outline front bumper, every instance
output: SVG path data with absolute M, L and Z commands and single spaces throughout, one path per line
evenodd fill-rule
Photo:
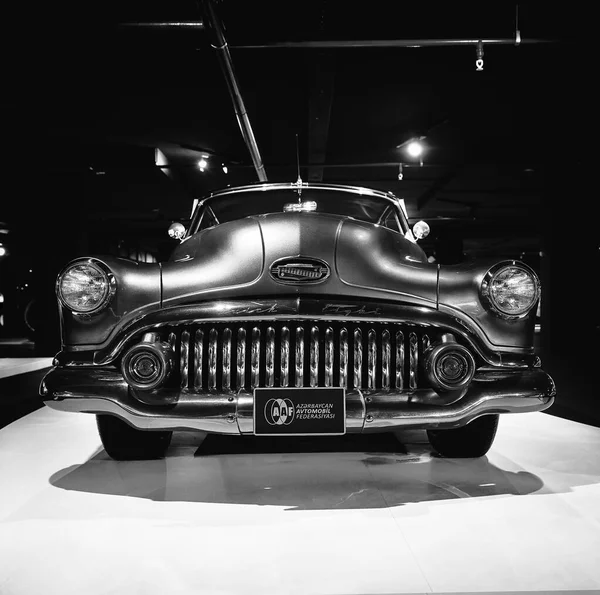
M 147 430 L 194 430 L 225 434 L 252 434 L 254 426 L 253 413 L 253 393 L 241 391 L 237 393 L 197 393 L 185 391 L 160 392 L 161 402 L 136 398 L 118 370 L 109 367 L 56 367 L 45 376 L 40 387 L 40 393 L 45 404 L 54 409 L 65 411 L 115 415 L 136 428 Z M 490 367 L 478 370 L 466 394 L 456 402 L 444 404 L 433 390 L 420 390 L 412 392 L 366 391 L 354 390 L 346 393 L 346 428 L 349 433 L 393 431 L 404 427 L 438 429 L 460 427 L 485 414 L 530 412 L 544 410 L 552 405 L 556 391 L 553 379 L 540 368 L 514 369 L 501 369 Z

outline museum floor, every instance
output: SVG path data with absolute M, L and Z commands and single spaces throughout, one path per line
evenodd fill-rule
M 164 461 L 114 462 L 102 450 L 92 415 L 60 413 L 43 407 L 16 419 L 0 430 L 0 591 L 1 595 L 141 594 L 350 594 L 485 592 L 520 592 L 600 590 L 600 428 L 544 413 L 502 416 L 495 444 L 486 458 L 467 460 L 433 458 L 423 431 L 367 436 L 273 442 L 255 438 L 228 438 L 183 432 L 177 433 Z M 6 382 L 13 364 L 0 359 Z M 22 379 L 43 373 L 43 369 L 13 377 Z

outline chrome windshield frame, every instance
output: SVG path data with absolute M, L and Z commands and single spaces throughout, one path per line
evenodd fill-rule
M 263 191 L 267 191 L 307 189 L 313 190 L 343 192 L 355 195 L 369 196 L 382 199 L 389 202 L 396 212 L 404 235 L 410 228 L 408 220 L 401 206 L 400 199 L 390 192 L 385 192 L 369 188 L 345 185 L 304 183 L 300 184 L 294 183 L 258 183 L 255 184 L 223 189 L 214 192 L 198 200 L 197 204 L 191 219 L 185 238 L 197 233 L 201 220 L 201 215 L 207 202 L 219 197 L 235 194 Z

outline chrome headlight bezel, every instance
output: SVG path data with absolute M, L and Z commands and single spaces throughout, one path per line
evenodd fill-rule
M 519 261 L 513 260 L 498 263 L 489 269 L 482 279 L 480 290 L 480 294 L 481 300 L 485 307 L 499 317 L 506 320 L 518 320 L 527 317 L 535 307 L 539 300 L 541 292 L 541 286 L 538 275 L 527 265 Z M 517 313 L 513 312 L 509 312 L 502 308 L 495 298 L 492 288 L 493 281 L 502 273 L 511 268 L 516 269 L 527 274 L 532 280 L 535 286 L 534 295 L 530 304 L 522 311 Z
M 97 314 L 106 308 L 111 302 L 116 291 L 116 280 L 114 275 L 107 265 L 101 261 L 95 258 L 80 258 L 70 262 L 58 275 L 55 288 L 57 297 L 61 305 L 77 316 L 87 316 Z M 75 309 L 64 297 L 62 289 L 62 282 L 66 274 L 75 267 L 84 265 L 89 266 L 105 278 L 106 283 L 106 288 L 100 302 L 90 309 L 82 310 Z

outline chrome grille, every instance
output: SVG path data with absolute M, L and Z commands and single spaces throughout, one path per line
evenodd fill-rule
M 432 343 L 424 327 L 385 323 L 305 322 L 273 322 L 210 323 L 167 328 L 164 335 L 175 351 L 179 363 L 177 383 L 183 390 L 236 392 L 240 390 L 250 391 L 257 387 L 343 387 L 348 389 L 412 391 L 423 386 L 423 377 L 418 373 L 424 350 Z

